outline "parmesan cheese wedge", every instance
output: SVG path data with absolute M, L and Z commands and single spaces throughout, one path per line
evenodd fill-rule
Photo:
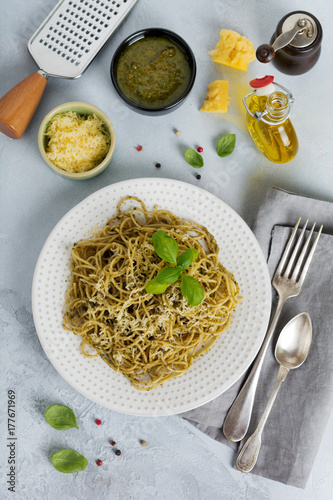
M 220 38 L 214 50 L 210 51 L 209 54 L 211 55 L 212 61 L 221 64 L 245 71 L 247 71 L 249 63 L 253 61 L 256 57 L 253 42 L 249 40 L 235 31 L 223 29 L 220 32 Z
M 228 96 L 228 81 L 224 80 L 217 80 L 208 85 L 208 89 L 203 106 L 201 107 L 200 111 L 207 112 L 217 112 L 226 113 L 228 110 L 229 97 Z

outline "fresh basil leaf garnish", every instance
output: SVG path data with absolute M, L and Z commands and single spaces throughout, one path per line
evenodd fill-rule
M 87 467 L 88 463 L 87 459 L 82 455 L 75 451 L 70 449 L 64 449 L 57 452 L 50 457 L 52 461 L 54 467 L 59 471 L 65 473 L 71 473 L 78 472 L 83 470 Z
M 159 230 L 154 233 L 152 237 L 153 244 L 155 251 L 159 257 L 169 263 L 176 264 L 177 260 L 178 252 L 178 245 L 176 240 L 169 236 L 165 231 Z
M 203 158 L 198 152 L 191 148 L 188 148 L 185 152 L 185 159 L 191 166 L 195 168 L 199 168 L 203 167 L 204 163 Z
M 146 292 L 152 294 L 160 294 L 164 292 L 170 284 L 175 283 L 181 275 L 181 290 L 183 295 L 191 305 L 196 306 L 202 302 L 204 295 L 204 290 L 196 279 L 191 276 L 182 274 L 185 269 L 189 267 L 198 256 L 198 250 L 194 248 L 189 248 L 177 259 L 179 249 L 177 241 L 169 236 L 166 232 L 159 230 L 154 233 L 152 237 L 154 248 L 159 257 L 169 263 L 175 264 L 175 267 L 168 266 L 163 269 L 155 278 L 148 282 L 145 288 Z
M 62 405 L 52 405 L 47 409 L 45 413 L 45 417 L 48 423 L 54 428 L 58 430 L 66 430 L 74 427 L 78 428 L 75 413 L 69 407 Z
M 177 267 L 182 271 L 187 268 L 196 260 L 198 256 L 198 252 L 197 249 L 191 248 L 187 250 L 178 258 L 177 263 Z
M 222 136 L 218 142 L 217 148 L 217 152 L 218 156 L 223 157 L 229 156 L 234 150 L 236 141 L 236 135 L 234 134 L 229 134 Z
M 175 282 L 179 277 L 182 271 L 182 270 L 177 267 L 166 267 L 158 274 L 156 278 L 155 278 L 158 283 L 163 284 L 171 284 Z
M 197 306 L 202 302 L 204 295 L 204 291 L 200 284 L 196 279 L 191 276 L 187 275 L 182 275 L 181 284 L 181 289 L 182 293 L 189 303 L 193 306 Z
M 148 283 L 145 288 L 146 292 L 152 294 L 160 294 L 164 292 L 168 286 L 168 284 L 162 284 L 157 282 L 156 278 L 155 278 L 149 282 Z

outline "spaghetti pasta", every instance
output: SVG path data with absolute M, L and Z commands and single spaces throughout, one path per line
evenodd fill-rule
M 101 356 L 111 368 L 125 375 L 137 389 L 148 390 L 158 386 L 167 380 L 180 375 L 189 369 L 194 359 L 211 348 L 229 324 L 236 304 L 239 300 L 239 287 L 233 276 L 223 267 L 218 258 L 219 248 L 213 236 L 200 224 L 185 221 L 168 211 L 157 209 L 149 212 L 142 201 L 135 197 L 126 197 L 119 202 L 116 215 L 90 238 L 76 243 L 72 249 L 70 286 L 66 296 L 66 305 L 64 317 L 64 328 L 82 337 L 82 351 L 85 356 Z M 146 292 L 145 287 L 165 266 L 165 262 L 156 255 L 152 241 L 152 234 L 161 229 L 177 241 L 181 253 L 190 248 L 197 248 L 198 258 L 185 272 L 197 279 L 205 291 L 201 305 L 191 306 L 182 295 L 179 281 L 172 284 L 161 295 L 153 295 Z M 128 210 L 123 209 L 128 200 L 137 204 Z M 86 352 L 91 347 L 97 351 L 93 354 Z

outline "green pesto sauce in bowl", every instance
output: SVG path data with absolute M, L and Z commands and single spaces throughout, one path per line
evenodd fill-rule
M 157 108 L 169 105 L 178 100 L 187 90 L 191 77 L 191 69 L 185 54 L 180 47 L 166 38 L 153 36 L 140 39 L 127 47 L 119 57 L 116 69 L 116 78 L 120 89 L 126 98 L 136 104 L 150 108 Z

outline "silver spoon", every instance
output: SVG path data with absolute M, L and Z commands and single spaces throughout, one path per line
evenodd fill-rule
M 306 311 L 296 316 L 287 323 L 281 332 L 278 339 L 275 350 L 275 357 L 280 365 L 275 384 L 272 391 L 262 416 L 256 429 L 252 435 L 248 438 L 238 456 L 236 463 L 237 468 L 243 472 L 250 472 L 255 465 L 258 457 L 261 445 L 261 435 L 277 395 L 282 383 L 285 379 L 290 370 L 300 367 L 307 358 L 311 344 L 312 338 L 312 326 L 310 316 Z

